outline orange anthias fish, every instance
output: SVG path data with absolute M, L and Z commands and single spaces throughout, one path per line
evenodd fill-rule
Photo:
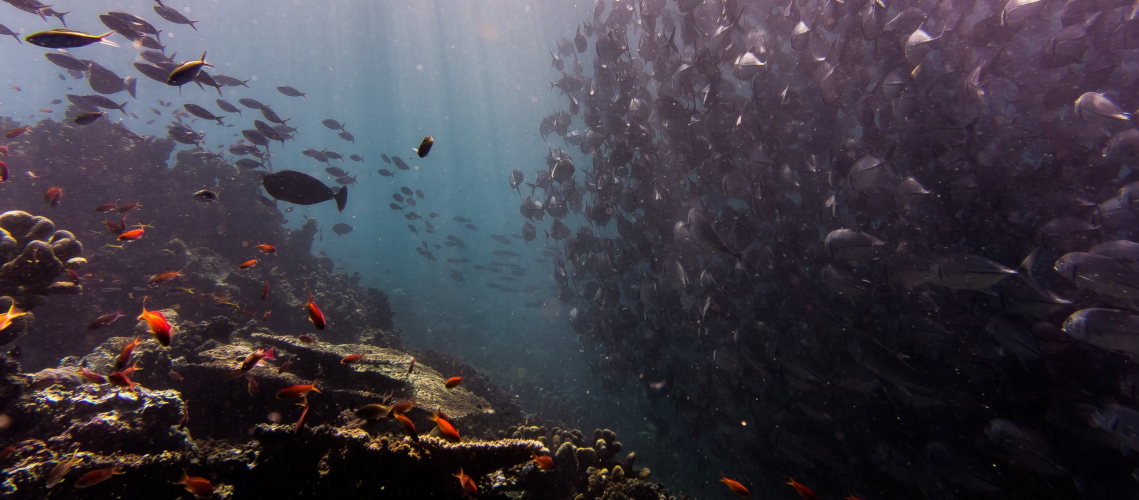
M 198 498 L 211 498 L 213 495 L 213 487 L 209 480 L 203 477 L 190 477 L 184 469 L 182 478 L 173 484 L 184 485 L 185 490 Z
M 33 128 L 29 125 L 26 126 L 10 130 L 5 133 L 5 139 L 12 139 L 26 133 L 30 133 Z
M 819 498 L 811 489 L 804 485 L 795 481 L 793 478 L 789 477 L 789 482 L 785 483 L 786 484 L 792 486 L 799 494 L 804 500 L 820 500 Z
M 11 324 L 14 319 L 27 314 L 26 312 L 18 310 L 14 302 L 13 302 L 7 312 L 0 315 L 0 331 L 7 329 Z
M 537 455 L 535 452 L 533 455 L 533 460 L 537 465 L 539 469 L 546 471 L 554 470 L 555 466 L 554 462 L 552 457 L 547 455 Z
M 48 189 L 45 193 L 45 202 L 49 203 L 50 207 L 53 208 L 57 206 L 61 200 L 63 195 L 63 190 L 59 187 L 53 187 Z
M 275 253 L 276 251 L 275 246 L 267 244 L 259 244 L 255 246 L 259 250 L 264 253 Z
M 844 497 L 844 500 L 862 500 L 861 498 L 854 496 L 849 490 L 847 496 Z
M 94 210 L 99 213 L 104 213 L 116 210 L 117 206 L 115 203 L 103 203 L 105 204 L 98 205 Z
M 261 293 L 261 300 L 266 300 L 267 297 L 269 292 L 269 283 L 267 280 L 264 285 L 263 289 Z
M 718 481 L 723 483 L 734 493 L 743 498 L 750 498 L 750 494 L 749 490 L 737 481 L 725 477 L 723 473 L 721 473 L 722 478 Z
M 311 384 L 303 384 L 287 387 L 281 390 L 276 394 L 276 398 L 282 400 L 287 400 L 305 396 L 310 392 L 322 392 L 314 385 L 317 381 L 315 378 Z
M 264 364 L 263 359 L 275 360 L 274 351 L 275 348 L 271 348 L 267 351 L 264 349 L 257 349 L 246 357 L 238 368 L 228 373 L 224 379 L 231 380 L 239 377 L 245 374 L 259 364 Z
M 450 389 L 456 387 L 462 383 L 462 376 L 456 376 L 452 377 L 445 381 L 445 388 Z
M 8 167 L 6 163 L 0 160 L 0 183 L 7 182 L 10 176 L 10 172 Z
M 341 359 L 341 364 L 353 364 L 359 361 L 363 358 L 363 354 L 354 353 L 348 355 Z
M 247 389 L 248 392 L 251 397 L 255 397 L 259 391 L 259 385 L 251 374 L 246 374 L 247 382 L 248 380 Z
M 394 415 L 404 427 L 406 432 L 412 441 L 418 441 L 418 435 L 415 427 L 413 422 L 407 417 L 402 413 L 394 413 Z
M 152 276 L 147 283 L 151 285 L 161 283 L 172 280 L 179 277 L 183 277 L 186 276 L 179 271 L 168 271 Z
M 122 349 L 113 366 L 116 371 L 121 371 L 129 364 L 133 351 L 136 347 L 142 343 L 137 335 L 135 340 L 125 345 Z
M 91 471 L 85 474 L 78 479 L 75 484 L 75 488 L 84 488 L 96 485 L 110 478 L 114 475 L 126 474 L 121 465 L 116 464 L 114 467 L 99 469 Z
M 123 388 L 133 391 L 138 384 L 130 379 L 130 375 L 136 369 L 133 367 L 123 371 L 112 373 L 106 377 L 110 384 L 116 387 Z
M 117 237 L 118 241 L 131 241 L 136 240 L 142 237 L 144 233 L 144 229 L 140 227 L 140 228 L 124 232 Z
M 0 155 L 7 156 L 9 155 L 10 151 L 9 146 L 5 145 L 6 146 L 0 146 Z
M 90 371 L 85 368 L 81 368 L 79 373 L 88 381 L 92 383 L 98 384 L 102 384 L 107 383 L 107 379 L 102 375 Z
M 239 269 L 246 269 L 251 268 L 257 265 L 259 260 L 255 259 L 251 259 L 239 265 Z
M 402 401 L 396 403 L 391 406 L 390 411 L 390 415 L 400 414 L 404 413 L 409 410 L 414 406 L 414 401 Z
M 295 426 L 294 435 L 297 435 L 303 427 L 305 418 L 307 416 L 307 412 L 309 408 L 307 397 L 304 400 L 303 409 L 302 413 Z
M 318 330 L 323 330 L 326 325 L 326 321 L 324 315 L 312 300 L 312 293 L 310 288 L 308 301 L 306 305 L 310 321 L 311 321 Z
M 127 204 L 118 207 L 118 213 L 126 213 L 131 211 L 141 206 L 141 202 L 136 202 Z
M 146 321 L 151 331 L 159 343 L 164 347 L 169 346 L 172 334 L 170 325 L 163 314 L 157 311 L 148 311 L 145 306 L 146 298 L 144 296 L 142 313 L 137 319 Z
M 478 489 L 476 484 L 470 476 L 465 474 L 462 469 L 453 476 L 458 478 L 466 496 L 471 499 L 477 498 L 478 493 Z
M 447 440 L 453 442 L 458 442 L 462 440 L 458 432 L 446 416 L 440 411 L 436 410 L 433 415 L 434 416 L 428 418 L 436 423 L 441 435 Z

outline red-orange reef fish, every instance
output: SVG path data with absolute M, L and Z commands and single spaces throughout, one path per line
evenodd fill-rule
M 287 400 L 305 396 L 310 392 L 321 392 L 315 385 L 317 381 L 315 378 L 312 383 L 296 385 L 285 388 L 281 390 L 276 394 L 276 398 L 282 400 Z
M 739 482 L 725 477 L 723 473 L 721 473 L 721 478 L 719 481 L 723 483 L 734 493 L 743 498 L 750 498 L 750 491 Z
M 163 314 L 158 311 L 148 311 L 145 306 L 146 300 L 144 296 L 142 313 L 137 319 L 146 321 L 150 330 L 154 335 L 157 341 L 164 347 L 169 346 L 172 334 L 170 325 Z
M 313 301 L 312 298 L 312 292 L 310 288 L 308 291 L 309 296 L 306 306 L 310 320 L 318 330 L 323 330 L 326 325 L 326 321 L 324 315 Z

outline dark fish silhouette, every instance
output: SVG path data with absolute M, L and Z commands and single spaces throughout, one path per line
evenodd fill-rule
M 279 86 L 275 88 L 282 94 L 291 97 L 301 97 L 307 100 L 306 93 L 298 91 L 298 90 L 290 86 Z
M 342 213 L 347 201 L 348 191 L 346 186 L 334 191 L 316 178 L 300 172 L 288 170 L 284 170 L 267 175 L 263 178 L 262 183 L 267 193 L 275 199 L 301 205 L 312 205 L 330 200 L 335 200 L 338 210 Z
M 427 136 L 421 141 L 420 145 L 416 148 L 416 152 L 419 158 L 423 158 L 427 156 L 433 147 L 434 141 L 433 137 Z
M 89 112 L 87 113 L 82 113 L 76 116 L 73 121 L 78 125 L 87 125 L 93 123 L 106 114 L 102 112 Z

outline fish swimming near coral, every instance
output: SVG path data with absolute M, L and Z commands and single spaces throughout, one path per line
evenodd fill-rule
M 325 317 L 317 305 L 313 301 L 311 288 L 308 292 L 308 300 L 305 306 L 307 310 L 310 322 L 319 330 L 323 330 L 327 324 Z
M 173 329 L 161 311 L 148 311 L 145 306 L 146 300 L 144 296 L 142 313 L 136 319 L 146 321 L 150 330 L 162 347 L 169 347 Z
M 276 399 L 284 400 L 293 399 L 306 396 L 310 392 L 321 392 L 315 385 L 317 381 L 315 378 L 312 383 L 295 385 L 281 389 L 276 395 Z
M 214 488 L 211 483 L 207 478 L 194 476 L 188 476 L 187 470 L 183 470 L 183 474 L 181 478 L 173 483 L 184 486 L 185 490 L 198 498 L 212 498 L 214 493 Z
M 26 315 L 27 313 L 16 308 L 16 305 L 13 301 L 8 311 L 0 315 L 0 331 L 5 330 L 11 326 L 13 320 L 19 317 Z
M 454 477 L 458 478 L 466 496 L 470 499 L 476 499 L 478 494 L 478 489 L 476 484 L 472 478 L 464 473 L 463 469 L 460 468 L 458 472 L 454 474 Z

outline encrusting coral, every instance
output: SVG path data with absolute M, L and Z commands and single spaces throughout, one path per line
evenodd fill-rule
M 19 311 L 27 311 L 43 303 L 46 295 L 74 295 L 82 292 L 82 287 L 70 280 L 56 280 L 67 270 L 77 270 L 87 263 L 81 256 L 83 247 L 73 234 L 64 230 L 57 230 L 53 222 L 45 217 L 35 216 L 22 211 L 10 211 L 0 215 L 0 298 L 1 314 L 8 312 L 14 301 Z M 12 319 L 12 323 L 0 331 L 0 345 L 8 344 L 27 331 L 31 314 Z

